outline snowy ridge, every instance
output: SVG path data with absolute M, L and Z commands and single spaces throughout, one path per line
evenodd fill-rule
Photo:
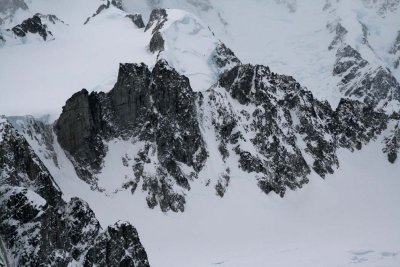
M 212 85 L 217 82 L 219 76 L 226 70 L 235 66 L 240 62 L 229 49 L 227 49 L 223 43 L 217 39 L 212 31 L 199 19 L 192 14 L 181 10 L 171 9 L 162 9 L 153 11 L 145 31 L 151 31 L 153 36 L 150 42 L 150 51 L 154 52 L 159 51 L 158 58 L 163 58 L 175 69 L 181 74 L 186 76 L 190 79 L 191 85 L 194 91 L 202 91 L 206 90 Z M 227 51 L 222 51 L 223 49 L 228 50 L 232 56 L 228 62 L 224 62 L 223 65 L 217 62 L 218 57 L 225 55 Z
M 398 1 L 372 1 L 366 0 L 344 1 L 259 1 L 251 0 L 244 3 L 238 0 L 230 1 L 207 2 L 207 10 L 200 7 L 200 1 L 195 1 L 198 5 L 191 2 L 172 0 L 126 4 L 127 8 L 139 10 L 143 13 L 150 12 L 151 8 L 163 8 L 170 7 L 183 9 L 195 14 L 211 27 L 216 34 L 227 46 L 231 48 L 242 61 L 267 65 L 279 73 L 284 73 L 292 76 L 311 91 L 318 99 L 327 99 L 333 107 L 338 104 L 341 97 L 350 97 L 372 103 L 378 107 L 387 110 L 388 114 L 399 109 L 399 104 L 397 99 L 400 72 L 395 67 L 398 58 L 391 52 L 400 28 L 398 20 L 400 10 Z M 337 49 L 328 49 L 335 37 L 335 27 L 339 23 L 346 29 L 347 33 L 344 39 L 344 45 L 349 45 L 356 51 L 360 53 L 362 58 L 369 62 L 368 67 L 360 71 L 350 84 L 342 84 L 342 77 L 333 72 L 337 59 L 336 55 Z M 377 85 L 369 87 L 361 94 L 348 94 L 349 87 L 358 88 L 364 83 Z M 390 84 L 392 93 L 379 95 L 376 88 L 384 85 L 387 80 Z M 264 25 L 262 32 L 257 25 Z M 370 101 L 371 96 L 378 99 Z M 381 85 L 377 80 L 384 81 Z M 389 100 L 385 102 L 386 95 Z

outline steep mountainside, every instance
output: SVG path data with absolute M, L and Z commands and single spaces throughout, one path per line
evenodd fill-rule
M 118 266 L 149 266 L 146 253 L 140 242 L 136 229 L 128 223 L 120 222 L 103 230 L 86 202 L 78 198 L 73 198 L 67 203 L 61 198 L 62 193 L 51 175 L 24 138 L 17 132 L 5 118 L 1 116 L 0 121 L 0 251 L 5 266 L 72 266 Z M 111 248 L 108 244 L 113 244 Z
M 244 2 L 238 0 L 230 1 L 194 1 L 163 0 L 159 1 L 144 1 L 143 3 L 124 1 L 127 10 L 140 10 L 145 16 L 154 8 L 164 7 L 184 9 L 196 14 L 204 20 L 228 46 L 234 50 L 242 61 L 267 65 L 278 72 L 292 75 L 319 98 L 328 100 L 335 107 L 342 96 L 360 100 L 391 112 L 399 110 L 400 72 L 397 66 L 398 60 L 396 42 L 400 28 L 399 15 L 399 1 L 372 1 L 368 0 L 340 1 L 321 0 L 317 1 L 258 1 L 252 0 Z
M 400 253 L 399 210 L 400 97 L 398 0 L 313 1 L 281 0 L 262 1 L 254 0 L 163 0 L 135 1 L 113 0 L 38 0 L 32 1 L 8 0 L 0 3 L 0 113 L 14 116 L 0 117 L 0 266 L 150 266 L 162 267 L 205 266 L 264 266 L 268 262 L 274 266 L 375 266 L 397 267 Z

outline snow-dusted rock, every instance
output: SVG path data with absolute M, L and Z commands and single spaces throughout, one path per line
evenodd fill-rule
M 75 94 L 68 100 L 56 125 L 59 143 L 71 156 L 78 174 L 95 188 L 116 191 L 130 189 L 133 194 L 139 189 L 145 192 L 148 206 L 152 208 L 159 205 L 162 210 L 184 211 L 185 195 L 189 193 L 193 179 L 208 179 L 215 187 L 216 193 L 222 197 L 228 189 L 232 170 L 251 174 L 265 193 L 274 192 L 283 196 L 286 190 L 300 188 L 306 183 L 312 169 L 322 177 L 333 172 L 339 165 L 336 152 L 338 148 L 358 149 L 376 138 L 387 126 L 388 117 L 358 101 L 343 99 L 335 111 L 328 103 L 316 100 L 310 92 L 303 88 L 292 77 L 273 73 L 265 66 L 240 65 L 227 70 L 221 75 L 217 83 L 207 91 L 194 92 L 185 76 L 181 75 L 164 60 L 159 60 L 151 72 L 145 64 L 121 64 L 117 83 L 109 93 L 90 93 L 84 90 Z M 102 175 L 110 164 L 108 156 L 111 142 L 126 142 L 133 154 L 121 154 L 120 168 L 131 167 L 131 174 L 118 178 L 121 174 L 115 171 L 111 177 Z M 122 181 L 116 188 L 101 188 L 98 183 L 109 184 L 108 179 Z M 207 170 L 216 165 L 220 173 L 211 173 Z
M 87 203 L 77 198 L 73 198 L 67 203 L 61 197 L 62 193 L 49 172 L 24 138 L 12 126 L 4 117 L 0 117 L 0 252 L 3 264 L 7 266 L 70 266 L 106 266 L 126 264 L 122 266 L 149 266 L 146 253 L 140 242 L 138 235 L 134 227 L 128 224 L 118 224 L 108 229 L 109 234 L 105 234 L 101 229 L 100 225 Z M 92 261 L 93 255 L 89 253 L 93 251 L 93 247 L 101 247 L 99 252 L 107 256 L 107 261 Z M 101 242 L 112 243 L 112 248 L 102 245 Z M 112 234 L 121 232 L 124 236 Z
M 219 75 L 225 71 L 238 65 L 240 61 L 231 50 L 215 37 L 214 33 L 199 19 L 195 16 L 187 12 L 181 10 L 169 9 L 156 9 L 151 12 L 150 18 L 145 30 L 151 32 L 152 36 L 149 46 L 149 50 L 153 53 L 158 53 L 158 58 L 167 60 L 168 64 L 181 74 L 188 77 L 194 91 L 202 91 L 206 90 L 212 85 L 217 82 Z

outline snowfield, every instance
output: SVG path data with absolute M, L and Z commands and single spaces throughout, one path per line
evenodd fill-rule
M 206 189 L 200 178 L 187 197 L 188 206 L 184 213 L 162 213 L 158 208 L 151 210 L 146 207 L 145 197 L 139 187 L 134 195 L 127 191 L 122 191 L 115 194 L 92 192 L 89 187 L 72 173 L 58 174 L 56 179 L 67 199 L 76 196 L 86 199 L 104 227 L 118 220 L 125 220 L 134 224 L 146 249 L 151 266 L 157 267 L 212 266 L 224 266 L 228 267 L 245 266 L 261 267 L 265 266 L 334 267 L 340 266 L 387 267 L 396 267 L 400 265 L 400 210 L 397 205 L 400 201 L 400 193 L 399 164 L 390 164 L 382 154 L 377 141 L 357 152 L 341 151 L 339 159 L 343 166 L 324 180 L 314 173 L 310 178 L 310 183 L 300 190 L 288 192 L 283 199 L 276 195 L 265 195 L 256 185 L 254 180 L 244 175 L 232 177 L 226 195 L 221 200 L 215 193 L 213 188 Z M 59 164 L 70 165 L 65 157 Z M 109 174 L 101 179 L 110 179 L 113 175 Z M 120 177 L 122 173 L 115 172 L 114 177 Z M 120 146 L 121 154 L 126 151 Z
M 1 83 L 0 114 L 13 115 L 22 115 L 29 114 L 36 115 L 51 114 L 53 120 L 58 117 L 66 100 L 74 93 L 84 88 L 90 91 L 110 90 L 117 80 L 118 68 L 120 63 L 131 62 L 143 62 L 149 65 L 154 64 L 154 56 L 145 49 L 152 37 L 136 27 L 129 18 L 125 18 L 123 12 L 115 8 L 111 8 L 92 19 L 88 24 L 84 25 L 85 20 L 95 12 L 101 2 L 92 0 L 79 5 L 79 9 L 86 12 L 77 12 L 69 10 L 68 1 L 58 1 L 51 4 L 47 0 L 35 1 L 34 6 L 41 12 L 48 11 L 66 22 L 69 26 L 61 25 L 57 31 L 52 31 L 56 39 L 48 42 L 38 41 L 32 41 L 21 45 L 5 46 L 0 49 L 0 79 Z M 70 19 L 67 15 L 74 14 Z M 78 4 L 74 4 L 75 10 Z

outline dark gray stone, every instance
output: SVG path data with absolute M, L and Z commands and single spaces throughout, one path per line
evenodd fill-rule
M 51 37 L 52 33 L 51 32 L 47 30 L 47 25 L 43 23 L 38 13 L 32 17 L 25 20 L 20 24 L 12 28 L 13 33 L 17 36 L 20 37 L 25 37 L 27 33 L 38 34 L 45 40 L 47 39 L 50 34 Z
M 7 266 L 51 266 L 64 267 L 68 266 L 74 261 L 86 261 L 94 247 L 99 247 L 109 263 L 134 263 L 120 266 L 149 266 L 146 253 L 140 242 L 138 235 L 134 227 L 128 224 L 118 225 L 108 229 L 108 233 L 120 232 L 121 234 L 108 234 L 102 231 L 93 211 L 89 207 L 87 203 L 77 198 L 73 198 L 67 203 L 61 197 L 61 192 L 48 171 L 23 137 L 2 117 L 0 124 L 0 254 L 8 256 L 5 259 Z M 100 244 L 99 240 L 103 240 L 107 244 L 112 244 L 111 248 Z M 115 266 L 96 262 L 98 266 Z

